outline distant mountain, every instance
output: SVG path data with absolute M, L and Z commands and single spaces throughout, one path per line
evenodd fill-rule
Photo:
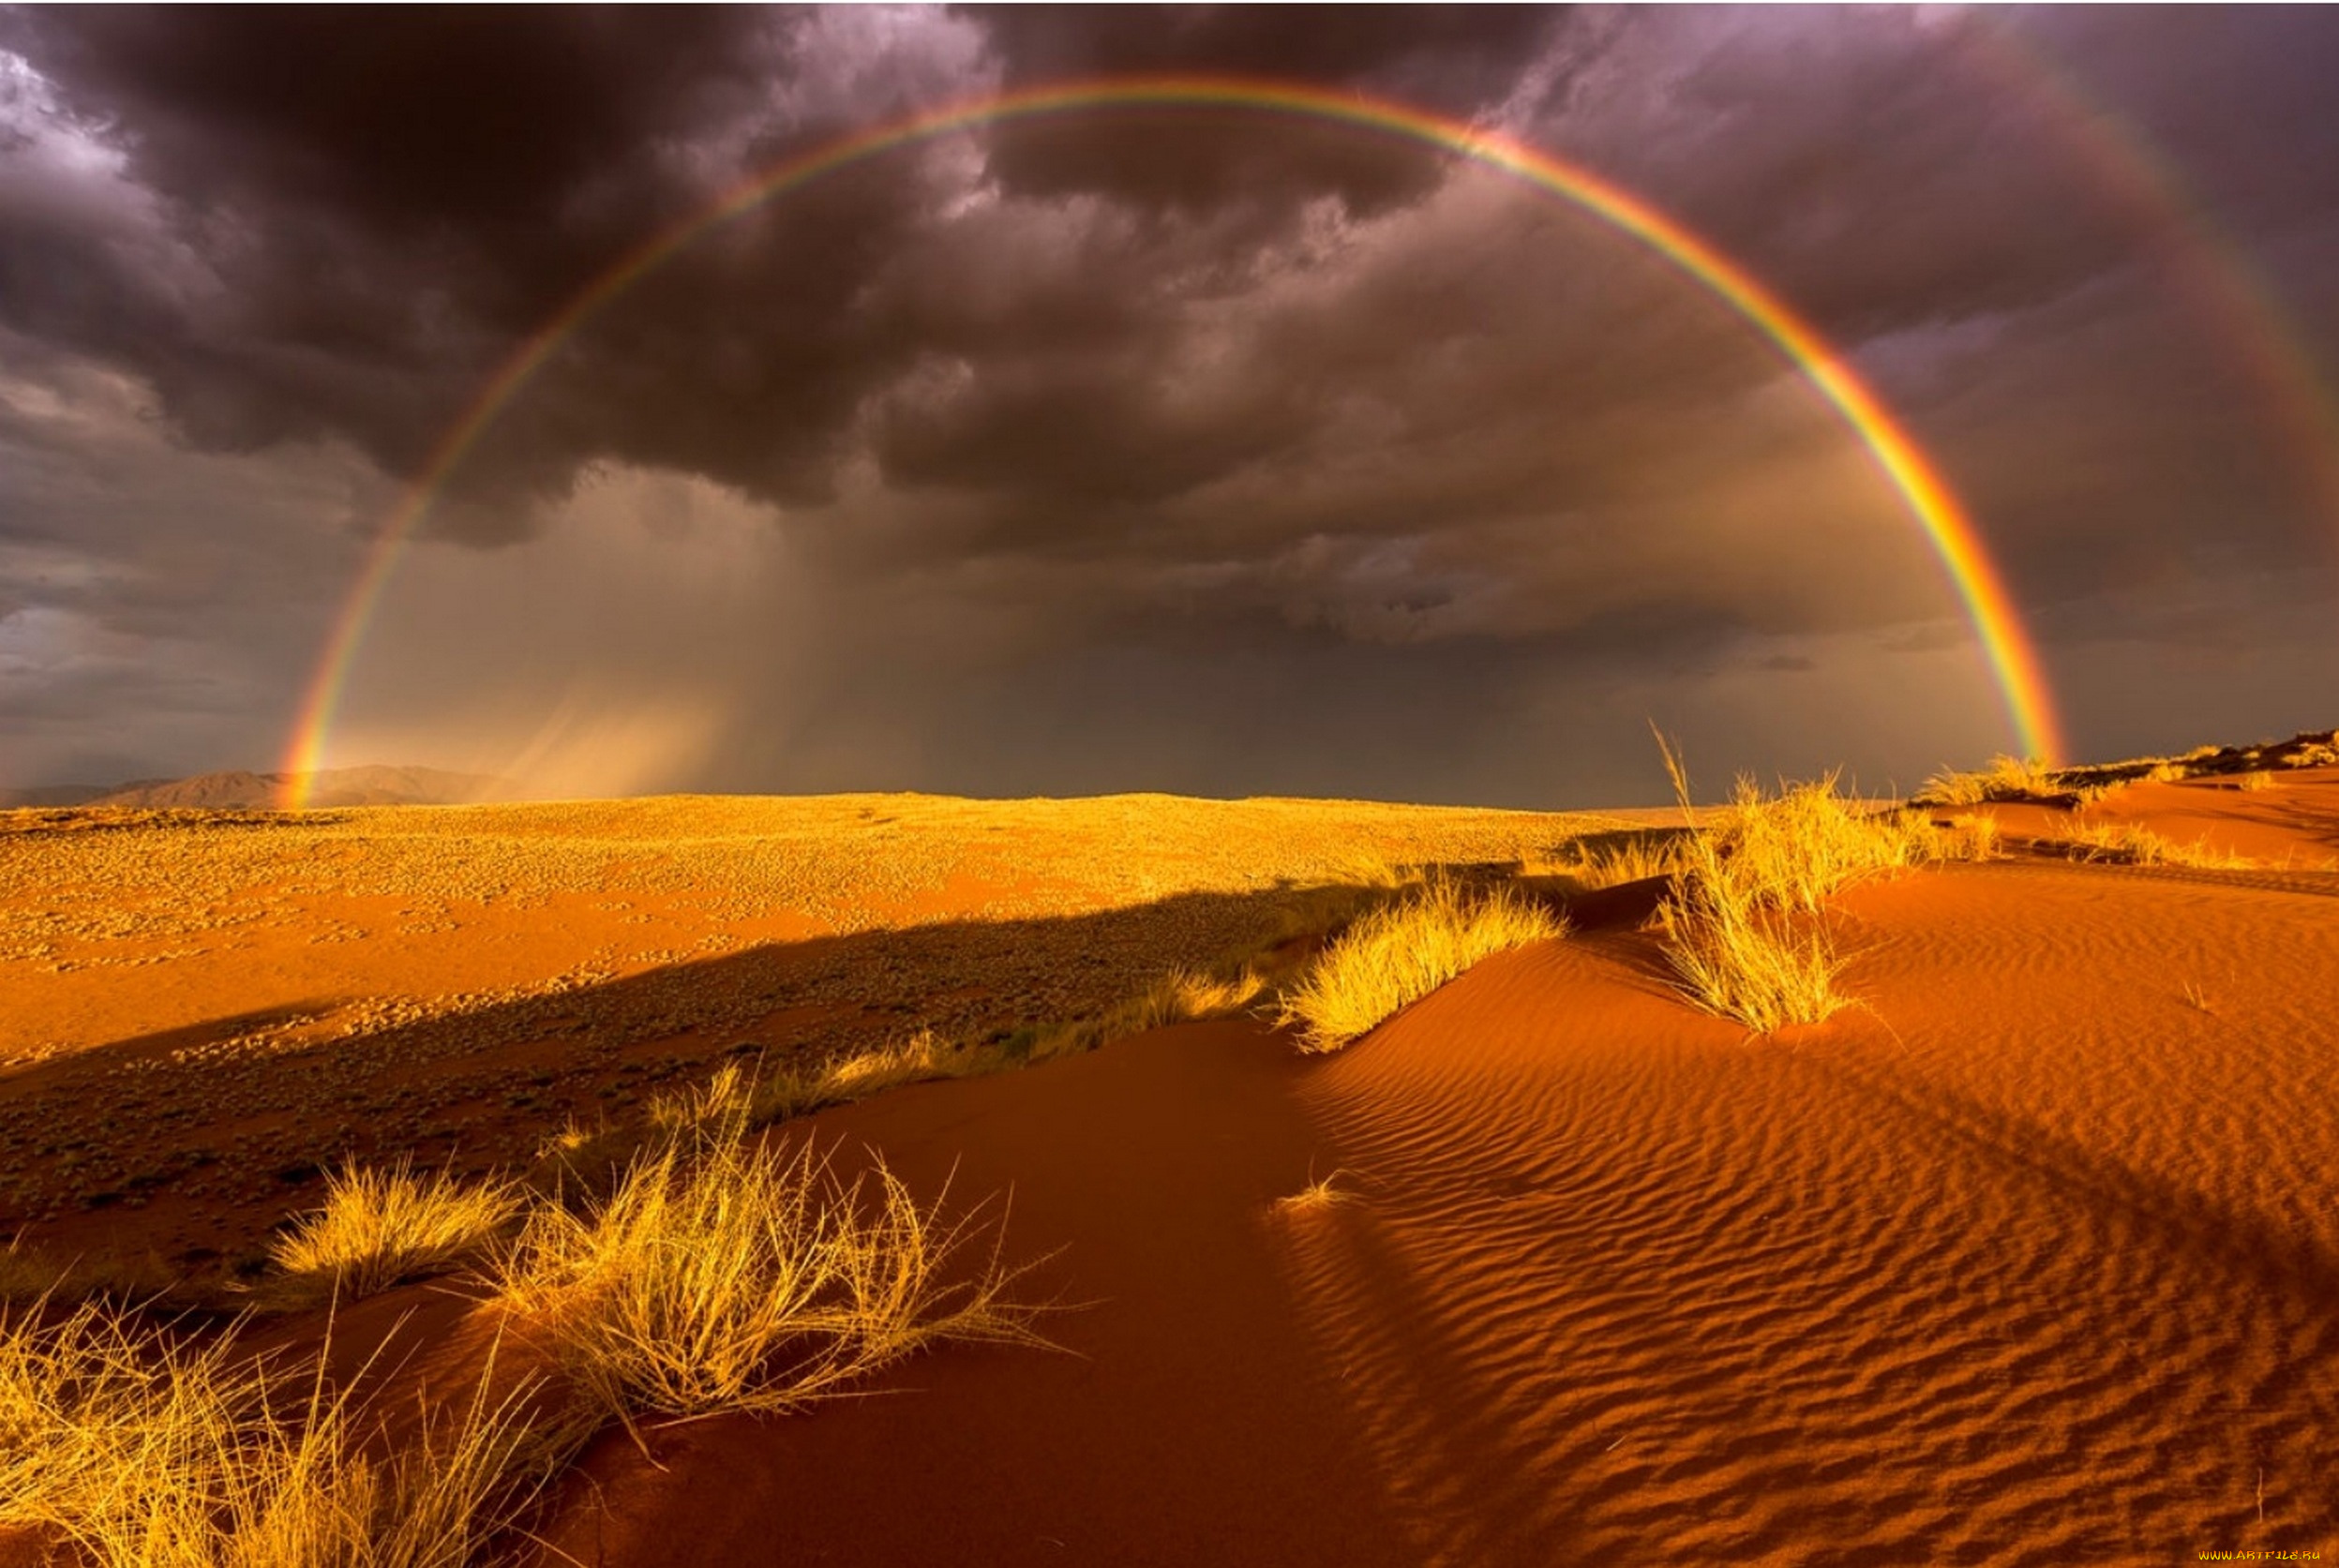
M 114 786 L 61 786 L 0 792 L 0 807 L 58 807 L 86 805 L 228 810 L 271 809 L 283 803 L 289 774 L 231 770 L 170 780 L 140 780 Z M 368 766 L 322 770 L 313 775 L 306 804 L 316 807 L 465 803 L 507 793 L 499 779 L 417 767 Z

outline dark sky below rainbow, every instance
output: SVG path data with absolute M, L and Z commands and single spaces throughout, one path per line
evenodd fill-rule
M 0 787 L 247 766 L 419 762 L 501 774 L 527 793 L 908 787 L 1005 794 L 1143 788 L 1583 804 L 1648 795 L 1645 719 L 1681 732 L 1707 773 L 1851 766 L 1874 785 L 1987 754 L 2135 751 L 2331 723 L 2339 441 L 2327 374 L 2339 327 L 2339 138 L 2313 107 L 2339 32 L 2321 13 L 1577 12 L 1387 7 L 1333 27 L 1275 9 L 616 13 L 4 15 L 0 194 Z

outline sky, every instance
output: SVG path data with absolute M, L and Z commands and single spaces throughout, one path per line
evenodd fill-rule
M 1288 794 L 1550 807 L 1649 802 L 1665 792 L 1651 724 L 1679 738 L 1700 784 L 1843 769 L 1875 790 L 2021 747 L 1956 585 L 1872 454 L 1798 366 L 1703 283 L 1598 215 L 1454 151 L 1334 121 L 1234 106 L 1118 108 L 960 127 L 857 159 L 700 232 L 557 339 L 418 508 L 400 508 L 502 369 L 622 261 L 763 172 L 907 115 L 1018 89 L 1164 73 L 1237 75 L 1408 106 L 1545 150 L 1671 217 L 1817 328 L 1965 504 L 2034 644 L 2076 754 L 2101 759 L 2339 724 L 2339 11 L 2323 8 L 848 8 L 0 9 L 0 788 L 279 767 L 378 540 L 411 510 L 412 530 L 352 649 L 321 758 L 492 773 L 526 794 L 915 789 L 980 795 Z

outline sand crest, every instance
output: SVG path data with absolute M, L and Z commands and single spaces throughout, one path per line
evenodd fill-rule
M 2324 1548 L 2334 1534 L 2331 1469 L 2339 1424 L 2339 1111 L 2325 1089 L 2339 1045 L 2339 886 L 2327 874 L 2250 875 L 2028 862 L 1952 868 L 1857 889 L 1842 902 L 1862 1011 L 1763 1040 L 1682 1006 L 1629 918 L 1488 962 L 1337 1057 L 1304 1063 L 1247 1024 L 1173 1028 L 1040 1073 L 918 1089 L 819 1117 L 819 1136 L 869 1141 L 915 1179 L 1014 1191 L 1012 1246 L 1061 1249 L 1042 1277 L 1087 1307 L 1052 1325 L 1071 1355 L 958 1349 L 904 1368 L 875 1396 L 786 1423 L 703 1422 L 655 1438 L 652 1462 L 616 1439 L 594 1451 L 553 1540 L 587 1561 L 944 1561 L 1522 1563 L 1689 1560 L 1768 1563 L 2175 1561 L 2207 1548 Z M 2339 841 L 2339 778 L 2286 779 L 2288 833 L 2311 846 Z M 2267 797 L 2173 788 L 2178 804 L 2239 831 Z M 1272 1201 L 1331 1171 L 1342 1202 L 1282 1211 Z

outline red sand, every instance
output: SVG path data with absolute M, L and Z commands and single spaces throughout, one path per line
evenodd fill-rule
M 1310 1059 L 1248 1023 L 1169 1028 L 1030 1072 L 901 1090 L 782 1132 L 880 1152 L 918 1192 L 1011 1198 L 1006 1256 L 1042 1258 L 1026 1290 L 1068 1307 L 1045 1324 L 1065 1351 L 946 1346 L 851 1398 L 791 1419 L 715 1418 L 599 1439 L 561 1489 L 540 1564 L 987 1564 L 2160 1563 L 2215 1550 L 2339 1550 L 2339 874 L 2302 868 L 2234 873 L 2017 860 L 1925 873 L 1849 891 L 1837 910 L 1861 1008 L 1765 1039 L 1694 1011 L 1671 990 L 1635 888 L 1582 900 L 1575 935 L 1490 961 L 1335 1057 Z M 2306 868 L 2339 857 L 2339 769 L 2318 769 L 2249 794 L 2208 781 L 2122 790 L 2087 813 Z M 396 1351 L 442 1378 L 482 1336 L 435 1296 Z M 342 1357 L 399 1303 L 365 1303 L 336 1333 Z M 2066 814 L 2003 807 L 2010 833 L 2042 835 Z M 1327 1173 L 1342 1201 L 1314 1209 L 1276 1205 Z
M 1382 864 L 1499 863 L 1539 854 L 1605 819 L 1347 802 L 1189 800 L 1166 797 L 992 802 L 901 796 L 712 798 L 287 814 L 114 811 L 0 812 L 0 1241 L 202 1288 L 259 1258 L 270 1227 L 317 1201 L 319 1172 L 354 1159 L 482 1171 L 526 1163 L 562 1127 L 641 1119 L 646 1103 L 745 1056 L 811 1065 L 933 1034 L 974 1042 L 1106 1013 L 1156 985 L 1166 971 L 1251 953 L 1317 918 L 1307 893 Z
M 1035 1282 L 1094 1305 L 1053 1322 L 1068 1355 L 953 1347 L 903 1369 L 871 1396 L 785 1421 L 717 1419 L 598 1443 L 571 1486 L 554 1544 L 586 1563 L 1955 1563 L 2175 1562 L 2212 1549 L 2332 1549 L 2339 1435 L 2339 1108 L 2328 1087 L 2339 1043 L 2339 877 L 2009 863 L 1930 873 L 1853 890 L 1840 905 L 1864 1011 L 1763 1040 L 1688 1009 L 1667 990 L 1650 937 L 1615 926 L 1491 961 L 1335 1058 L 1307 1062 L 1247 1025 L 1185 1026 L 1021 1076 L 916 1088 L 818 1117 L 817 1136 L 869 1142 L 922 1190 L 1013 1191 L 1012 1252 L 1061 1249 Z M 2313 862 L 2339 850 L 2339 774 L 2324 770 L 2264 794 L 2146 785 L 2121 805 L 2174 837 L 2197 825 L 2265 854 L 2272 834 Z M 1334 1170 L 1346 1202 L 1282 1213 L 1271 1202 Z

